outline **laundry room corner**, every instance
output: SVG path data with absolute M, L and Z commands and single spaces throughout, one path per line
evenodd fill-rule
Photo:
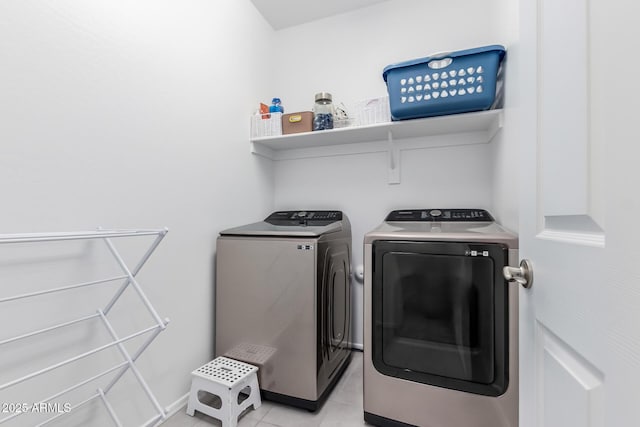
M 500 0 L 496 9 L 492 24 L 502 32 L 502 40 L 507 49 L 508 58 L 506 62 L 504 104 L 502 109 L 501 128 L 491 142 L 491 155 L 492 163 L 491 170 L 492 206 L 491 211 L 502 225 L 513 231 L 519 230 L 519 215 L 518 211 L 519 189 L 519 182 L 516 165 L 513 160 L 519 158 L 521 142 L 518 136 L 518 94 L 522 83 L 519 79 L 518 67 L 520 63 L 519 58 L 521 47 L 518 41 L 519 33 L 518 19 L 519 15 L 519 3 L 507 0 Z
M 364 99 L 384 96 L 388 92 L 381 74 L 386 65 L 446 49 L 454 50 L 470 46 L 505 42 L 505 24 L 499 19 L 504 15 L 502 0 L 479 4 L 460 1 L 433 3 L 413 0 L 400 2 L 382 2 L 358 10 L 276 31 L 278 73 L 274 75 L 276 92 L 291 111 L 309 110 L 313 102 L 313 94 L 322 91 L 331 91 L 336 105 L 344 104 L 347 108 Z M 322 208 L 341 209 L 353 219 L 353 268 L 363 263 L 362 243 L 365 232 L 374 228 L 387 213 L 395 208 L 472 206 L 496 212 L 496 217 L 509 216 L 509 226 L 518 226 L 514 199 L 500 199 L 502 185 L 512 185 L 514 180 L 504 181 L 505 177 L 498 162 L 505 162 L 513 149 L 499 129 L 496 138 L 484 144 L 400 150 L 400 184 L 390 184 L 388 179 L 389 159 L 386 151 L 299 158 L 274 161 L 275 209 Z M 354 296 L 354 346 L 362 349 L 362 284 L 352 280 Z M 450 31 L 451 21 L 435 17 L 456 15 L 456 25 L 466 31 Z M 418 144 L 426 138 L 415 137 Z M 425 17 L 433 18 L 425 26 Z M 499 137 L 499 147 L 493 144 Z

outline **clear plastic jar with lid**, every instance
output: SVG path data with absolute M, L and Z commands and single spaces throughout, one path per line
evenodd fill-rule
M 327 92 L 320 92 L 315 95 L 315 102 L 313 110 L 314 115 L 313 128 L 314 131 L 320 130 L 333 129 L 333 125 L 334 113 L 331 94 Z

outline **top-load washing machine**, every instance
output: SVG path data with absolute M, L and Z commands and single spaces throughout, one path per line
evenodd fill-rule
M 350 286 L 351 228 L 347 216 L 339 211 L 279 211 L 270 215 L 263 221 L 222 231 L 217 242 L 215 307 L 216 355 L 223 355 L 259 366 L 259 385 L 264 398 L 312 410 L 318 409 L 350 362 L 351 294 Z
M 518 423 L 518 288 L 505 281 L 502 271 L 506 265 L 516 266 L 518 259 L 518 237 L 497 224 L 487 211 L 476 209 L 417 209 L 391 212 L 380 226 L 364 236 L 365 285 L 364 292 L 364 417 L 367 422 L 380 426 L 461 427 L 516 427 Z

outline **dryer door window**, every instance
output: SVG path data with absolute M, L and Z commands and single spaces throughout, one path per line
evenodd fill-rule
M 508 320 L 507 289 L 501 271 L 507 257 L 507 250 L 502 245 L 430 242 L 376 241 L 373 245 L 374 255 L 373 290 L 373 362 L 377 370 L 386 375 L 453 389 L 494 396 L 504 393 L 508 380 Z

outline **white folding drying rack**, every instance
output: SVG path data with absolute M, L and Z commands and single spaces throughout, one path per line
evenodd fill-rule
M 20 340 L 93 319 L 100 318 L 113 340 L 108 343 L 0 385 L 1 391 L 112 347 L 117 347 L 125 360 L 102 372 L 48 397 L 38 401 L 42 403 L 47 403 L 55 399 L 111 373 L 116 373 L 106 387 L 97 389 L 96 393 L 71 407 L 71 412 L 95 399 L 101 399 L 116 426 L 123 427 L 106 396 L 127 370 L 131 371 L 155 408 L 158 414 L 143 426 L 158 426 L 168 417 L 164 408 L 160 405 L 136 366 L 135 362 L 156 337 L 165 329 L 170 320 L 160 317 L 146 296 L 135 277 L 160 243 L 168 231 L 167 229 L 153 230 L 101 230 L 96 231 L 32 234 L 10 234 L 0 235 L 0 245 L 6 244 L 82 240 L 103 240 L 124 274 L 107 278 L 7 297 L 0 298 L 0 304 L 11 301 L 117 281 L 123 281 L 120 287 L 109 303 L 103 308 L 98 308 L 95 313 L 86 316 L 0 341 L 0 347 Z M 120 338 L 106 317 L 128 286 L 133 288 L 154 320 L 155 325 Z M 112 242 L 111 238 L 139 237 L 140 236 L 156 236 L 144 255 L 133 269 L 129 269 Z M 133 355 L 128 352 L 123 343 L 145 334 L 150 334 Z M 0 425 L 25 413 L 17 412 L 0 419 Z M 38 424 L 38 427 L 49 423 L 65 415 L 64 411 Z

